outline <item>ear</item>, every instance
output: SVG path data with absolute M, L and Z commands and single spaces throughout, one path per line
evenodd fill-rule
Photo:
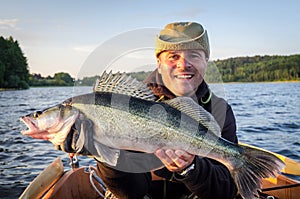
M 206 62 L 207 64 L 209 60 L 209 58 L 208 57 L 205 58 Z
M 158 65 L 160 65 L 161 62 L 159 57 L 157 57 L 156 60 Z
M 161 74 L 161 62 L 159 58 L 156 59 L 157 63 L 157 68 L 158 66 L 157 70 L 158 68 L 158 73 Z

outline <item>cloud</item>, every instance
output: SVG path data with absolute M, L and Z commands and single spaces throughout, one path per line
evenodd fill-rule
M 10 28 L 13 29 L 17 29 L 17 24 L 19 21 L 19 19 L 0 19 L 0 29 L 6 29 Z
M 72 48 L 74 51 L 85 52 L 90 53 L 98 46 L 94 45 L 86 45 L 82 46 L 76 46 Z

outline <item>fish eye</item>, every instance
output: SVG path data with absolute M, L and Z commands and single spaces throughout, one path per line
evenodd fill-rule
M 43 113 L 41 111 L 37 111 L 33 113 L 33 117 L 36 118 L 37 118 Z

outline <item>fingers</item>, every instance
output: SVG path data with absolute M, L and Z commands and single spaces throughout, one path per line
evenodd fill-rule
M 182 150 L 175 150 L 174 153 L 179 157 L 189 163 L 192 163 L 193 159 L 194 159 L 195 155 L 188 153 Z
M 179 159 L 175 153 L 171 150 L 163 150 L 159 149 L 161 150 L 157 150 L 155 154 L 157 155 L 157 156 L 163 163 L 166 167 L 172 169 L 170 170 L 175 170 L 183 164 L 183 161 Z
M 167 169 L 173 172 L 177 172 L 182 170 L 188 166 L 192 163 L 195 156 L 184 151 L 180 150 L 173 150 L 169 149 L 165 150 L 161 149 L 158 149 L 155 153 L 156 156 L 163 162 Z
M 176 163 L 175 164 L 178 168 L 182 168 L 182 167 L 186 166 L 187 162 L 184 158 L 183 160 L 183 153 L 184 153 L 183 151 L 179 152 L 176 153 L 176 151 L 168 149 L 168 150 L 165 151 L 166 154 L 172 163 Z

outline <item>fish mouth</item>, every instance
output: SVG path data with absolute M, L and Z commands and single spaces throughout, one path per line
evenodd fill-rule
M 38 133 L 42 132 L 37 126 L 37 124 L 32 120 L 28 117 L 26 116 L 22 116 L 24 117 L 20 118 L 20 122 L 21 120 L 28 128 L 27 130 L 23 130 L 20 132 L 24 135 L 29 135 Z
M 20 119 L 28 128 L 27 130 L 23 130 L 20 132 L 24 135 L 30 136 L 30 137 L 38 139 L 49 140 L 53 139 L 61 132 L 65 132 L 70 130 L 72 125 L 76 122 L 75 121 L 79 114 L 77 112 L 76 114 L 71 117 L 70 117 L 64 121 L 63 121 L 61 117 L 59 117 L 55 124 L 50 127 L 45 129 L 41 129 L 39 128 L 37 123 L 29 116 L 24 116 L 21 118 Z
M 20 132 L 24 135 L 27 135 L 33 138 L 41 139 L 46 140 L 52 139 L 53 135 L 49 134 L 48 131 L 39 129 L 35 122 L 30 118 L 26 116 L 23 116 L 20 120 L 25 123 L 25 124 L 28 128 L 27 130 L 23 130 Z

